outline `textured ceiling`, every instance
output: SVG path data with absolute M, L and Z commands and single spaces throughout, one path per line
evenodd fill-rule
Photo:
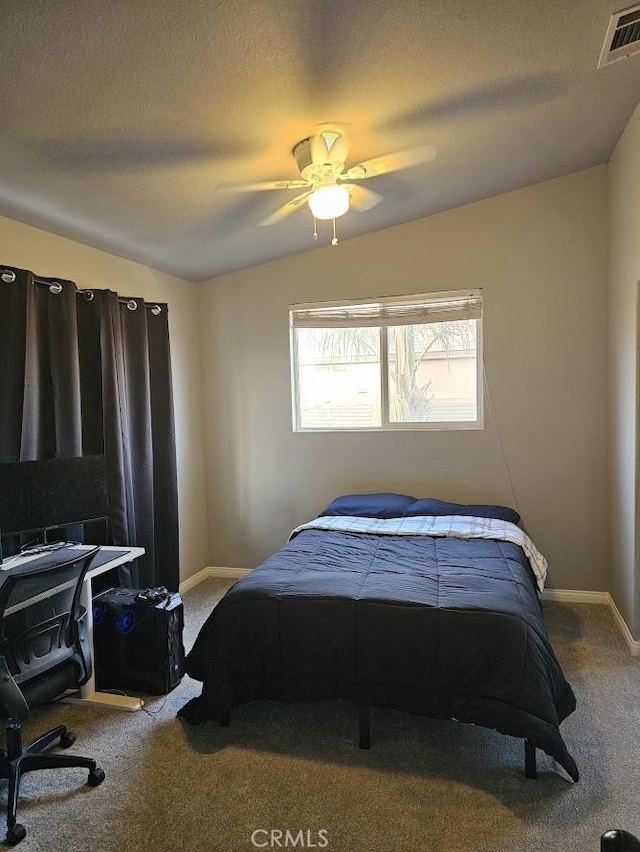
M 240 195 L 215 191 L 220 182 L 299 177 L 290 148 L 325 121 L 345 125 L 352 146 L 347 164 L 404 147 L 433 142 L 438 152 L 434 162 L 368 180 L 366 185 L 384 196 L 383 202 L 366 213 L 349 212 L 337 222 L 341 240 L 607 161 L 640 98 L 640 55 L 595 70 L 610 15 L 631 3 L 618 0 L 269 0 L 1 0 L 2 72 L 0 79 L 0 213 L 195 281 L 314 247 L 312 221 L 306 205 L 277 226 L 261 227 L 258 223 L 295 193 L 281 190 Z M 319 245 L 331 240 L 327 222 L 319 230 Z

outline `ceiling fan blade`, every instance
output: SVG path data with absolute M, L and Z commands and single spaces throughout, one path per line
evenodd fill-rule
M 325 127 L 319 131 L 319 133 L 311 138 L 311 155 L 313 164 L 318 165 L 338 163 L 344 163 L 348 153 L 348 142 L 343 132 L 334 127 Z
M 292 213 L 307 200 L 311 193 L 311 189 L 295 197 L 280 207 L 259 224 L 266 226 L 275 224 L 283 220 Z
M 306 181 L 300 179 L 265 181 L 238 183 L 225 183 L 217 185 L 216 190 L 238 192 L 289 189 L 296 189 L 308 187 L 310 184 Z
M 349 180 L 370 178 L 431 161 L 436 157 L 436 149 L 434 145 L 425 145 L 401 150 L 367 160 L 353 166 L 346 171 L 340 178 Z
M 361 212 L 365 212 L 373 207 L 383 200 L 383 196 L 365 187 L 354 184 L 343 184 L 348 188 L 350 199 L 350 203 L 352 207 Z

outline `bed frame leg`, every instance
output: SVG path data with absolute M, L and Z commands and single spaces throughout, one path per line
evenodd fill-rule
M 219 720 L 219 725 L 222 727 L 229 727 L 231 719 L 230 718 L 230 710 L 226 709 L 221 712 Z
M 536 756 L 536 749 L 534 744 L 529 739 L 525 739 L 525 777 L 531 779 L 537 779 Z
M 361 706 L 359 708 L 358 723 L 359 721 L 359 749 L 370 749 L 370 711 L 368 706 Z

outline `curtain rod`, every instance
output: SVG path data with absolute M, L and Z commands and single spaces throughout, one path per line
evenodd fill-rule
M 63 291 L 63 285 L 58 281 L 44 279 L 34 275 L 33 280 L 37 283 L 47 287 L 52 295 L 57 295 Z M 134 311 L 138 308 L 138 304 L 134 298 L 118 297 L 119 304 L 125 304 L 129 311 Z M 15 273 L 11 270 L 4 269 L 0 273 L 0 279 L 6 283 L 13 283 L 16 279 Z M 154 315 L 159 315 L 162 311 L 161 305 L 154 303 L 149 303 L 143 302 L 144 306 Z M 91 289 L 85 288 L 83 289 L 76 289 L 76 295 L 83 295 L 89 302 L 96 296 Z

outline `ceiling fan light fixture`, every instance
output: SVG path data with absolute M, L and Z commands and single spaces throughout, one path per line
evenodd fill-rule
M 350 196 L 347 187 L 336 185 L 329 185 L 327 186 L 322 186 L 311 193 L 308 199 L 308 204 L 311 211 L 315 218 L 323 220 L 334 219 L 343 215 L 349 210 Z

